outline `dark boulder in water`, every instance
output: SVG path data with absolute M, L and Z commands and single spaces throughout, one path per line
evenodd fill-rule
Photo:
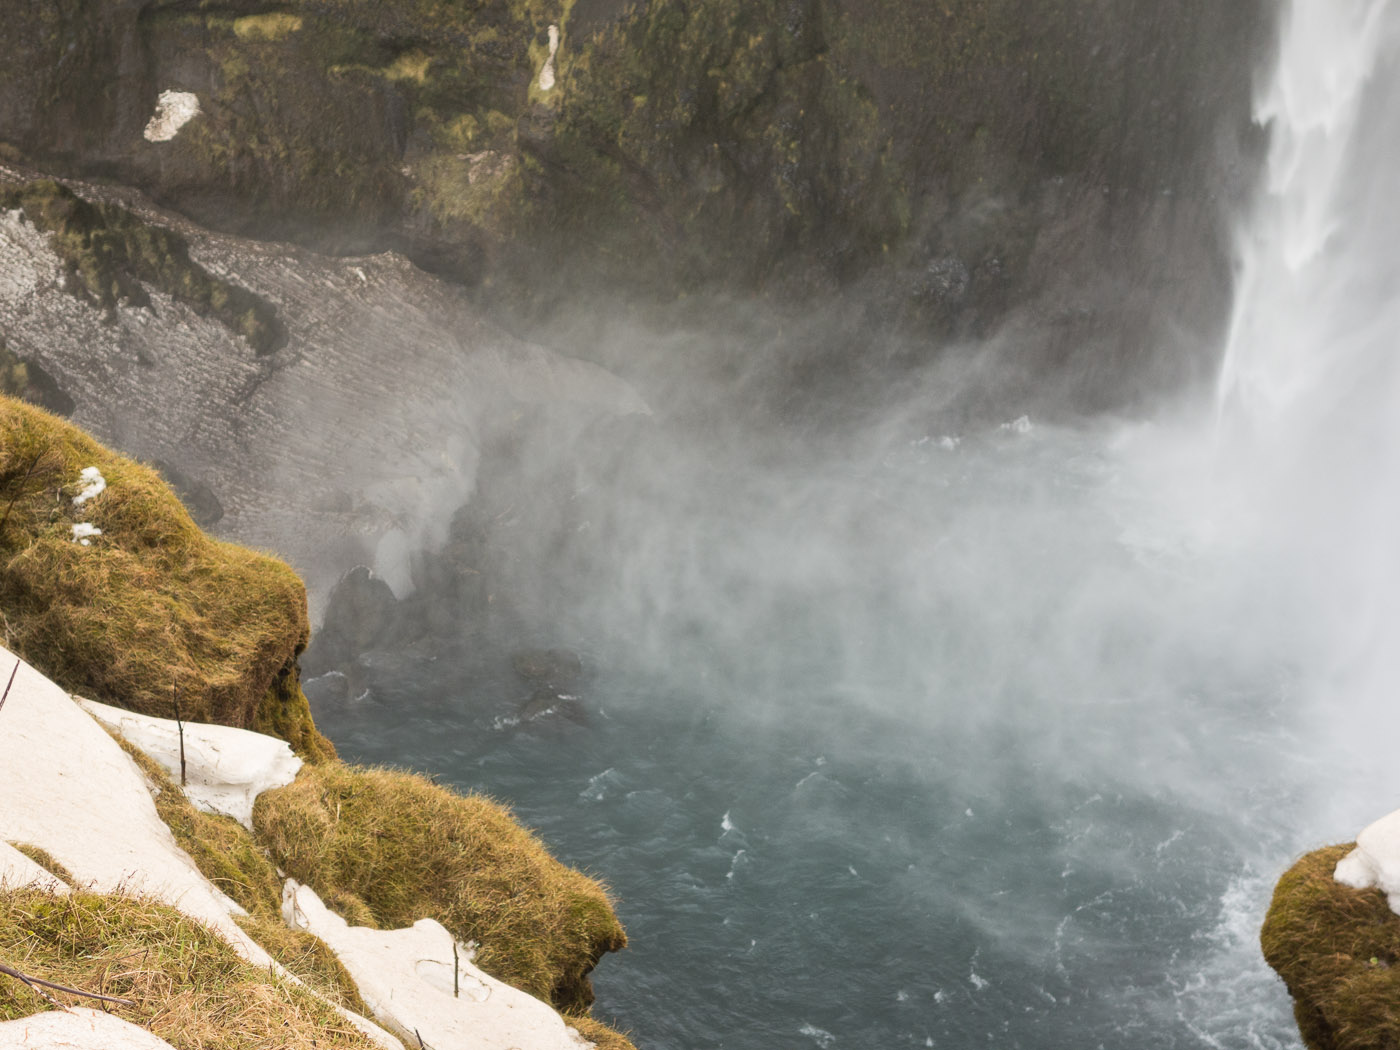
M 567 686 L 577 681 L 583 673 L 583 665 L 580 656 L 571 650 L 559 648 L 521 650 L 512 655 L 512 664 L 518 675 L 529 682 L 558 687 Z

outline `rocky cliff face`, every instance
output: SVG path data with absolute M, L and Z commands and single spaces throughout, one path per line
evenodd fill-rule
M 364 0 L 233 1 L 213 7 L 167 0 L 29 0 L 8 14 L 15 59 L 0 76 L 0 137 L 11 149 L 62 173 L 119 178 L 208 226 L 353 251 L 397 247 L 418 263 L 474 286 L 503 307 L 541 318 L 605 291 L 654 302 L 705 292 L 773 302 L 781 310 L 838 292 L 861 304 L 863 328 L 903 335 L 891 363 L 921 363 L 960 342 L 1002 333 L 1000 379 L 1022 395 L 1047 381 L 1079 408 L 1117 404 L 1207 372 L 1229 293 L 1228 244 L 1220 209 L 1248 184 L 1255 144 L 1247 116 L 1252 72 L 1268 41 L 1272 3 L 962 0 L 932 6 L 907 0 L 659 0 L 627 6 L 612 0 L 421 0 L 392 6 Z M 169 138 L 147 134 L 162 91 L 193 95 L 199 112 Z M 804 351 L 794 377 L 858 370 L 860 354 L 843 345 Z
M 143 305 L 122 298 L 107 306 L 84 293 L 56 244 L 19 209 L 0 213 L 0 323 L 11 357 L 42 370 L 72 406 L 72 420 L 131 455 L 161 466 L 191 507 L 223 535 L 283 554 L 307 578 L 314 608 L 340 574 L 358 562 L 371 566 L 403 597 L 427 571 L 418 552 L 444 542 L 451 513 L 480 487 L 479 474 L 499 474 L 499 451 L 522 443 L 565 449 L 597 421 L 647 413 L 647 406 L 629 385 L 599 367 L 517 340 L 484 320 L 456 287 L 436 281 L 396 254 L 339 258 L 207 233 L 128 196 L 123 201 L 90 187 L 87 191 L 124 224 L 181 240 L 191 266 L 258 302 L 287 330 L 286 344 L 262 353 L 235 327 L 152 284 Z M 487 597 L 474 589 L 461 600 L 472 608 Z M 468 563 L 457 570 L 467 577 L 479 568 Z M 84 249 L 102 255 L 102 239 Z

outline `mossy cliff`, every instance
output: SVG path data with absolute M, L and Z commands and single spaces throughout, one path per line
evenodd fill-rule
M 1338 883 L 1332 876 L 1338 862 L 1352 850 L 1352 845 L 1338 845 L 1306 854 L 1279 880 L 1260 936 L 1266 961 L 1281 975 L 1294 999 L 1294 1012 L 1305 1044 L 1312 1050 L 1393 1050 L 1400 1045 L 1400 917 L 1390 910 L 1385 895 L 1377 889 L 1357 890 Z
M 1141 360 L 1159 308 L 1206 330 L 1224 320 L 1230 278 L 1222 203 L 1245 192 L 1258 142 L 1248 120 L 1253 74 L 1269 44 L 1273 3 L 1127 0 L 860 0 L 421 0 L 392 4 L 363 0 L 197 3 L 172 0 L 32 0 L 7 17 L 17 57 L 0 76 L 0 142 L 53 171 L 120 178 L 211 226 L 337 248 L 402 247 L 419 263 L 546 313 L 561 300 L 619 286 L 656 301 L 704 290 L 794 303 L 844 290 L 868 304 L 871 324 L 899 325 L 934 341 L 986 335 L 1034 300 L 1032 323 L 1051 333 L 1032 369 L 1059 368 L 1084 340 L 1118 348 L 1101 371 L 1154 367 L 1180 380 L 1192 363 Z M 142 133 L 162 90 L 194 92 L 202 111 L 170 141 L 148 142 Z
M 289 567 L 274 558 L 206 537 L 155 471 L 109 451 L 73 426 L 30 405 L 0 398 L 0 616 L 7 644 L 64 687 L 110 704 L 169 718 L 179 702 L 181 717 L 279 733 L 312 761 L 332 757 L 334 748 L 313 727 L 308 706 L 299 688 L 296 658 L 309 637 L 304 585 Z M 83 500 L 86 469 L 97 468 L 107 488 Z M 92 526 L 100 533 L 85 538 L 74 525 Z
M 281 869 L 315 889 L 352 923 L 397 929 L 429 916 L 479 945 L 478 963 L 489 973 L 552 1003 L 604 1050 L 633 1050 L 626 1038 L 587 1016 L 592 997 L 588 975 L 603 954 L 627 942 L 602 885 L 560 863 L 503 808 L 479 797 L 458 795 L 415 774 L 346 767 L 316 728 L 299 685 L 296 659 L 307 641 L 306 599 L 301 580 L 281 561 L 203 535 L 156 472 L 108 451 L 70 424 L 35 407 L 0 397 L 0 624 L 6 643 L 53 680 L 85 696 L 162 717 L 179 716 L 255 729 L 284 738 L 309 761 L 293 784 L 258 798 L 253 834 L 231 819 L 197 811 L 154 761 L 127 747 L 151 783 L 158 813 L 204 875 L 249 912 L 244 928 L 287 968 L 333 1002 L 363 1013 L 360 996 L 336 958 L 314 936 L 286 929 L 280 919 Z M 238 1034 L 240 995 L 268 1008 L 249 1017 L 250 1032 L 278 1026 L 288 999 L 270 979 L 248 988 L 249 972 L 225 946 L 211 951 L 207 965 L 172 978 L 162 967 L 193 944 L 202 955 L 212 935 L 158 906 L 78 895 L 66 904 L 10 891 L 0 894 L 0 932 L 49 978 L 96 987 L 122 951 L 153 951 L 152 984 L 107 981 L 106 991 L 139 999 L 138 1012 L 157 1008 L 161 993 L 183 997 L 174 1015 L 196 1014 L 212 1027 L 203 1046 L 264 1045 Z M 362 1043 L 318 1006 L 276 1045 L 312 1045 L 357 1046 Z M 0 982 L 0 1020 L 39 1008 L 28 993 Z M 94 467 L 106 485 L 94 493 Z M 53 872 L 52 858 L 33 857 Z

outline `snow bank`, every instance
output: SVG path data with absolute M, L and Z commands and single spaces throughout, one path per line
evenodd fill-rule
M 1400 913 L 1400 811 L 1396 811 L 1368 826 L 1357 837 L 1357 847 L 1337 864 L 1334 875 L 1337 882 L 1357 889 L 1378 888 L 1387 894 L 1391 910 Z
M 185 794 L 200 810 L 232 816 L 251 831 L 253 805 L 259 793 L 291 783 L 303 764 L 284 740 L 227 726 L 185 722 L 184 727 L 186 778 Z M 78 703 L 93 717 L 116 732 L 161 765 L 178 784 L 181 776 L 180 734 L 177 722 L 125 710 L 79 698 Z
M 17 1050 L 175 1050 L 170 1044 L 142 1028 L 99 1010 L 74 1006 L 64 1011 L 51 1011 L 0 1024 L 0 1046 Z
M 232 918 L 243 910 L 202 876 L 157 813 L 144 775 L 110 735 L 65 692 L 27 664 L 21 663 L 0 715 L 0 768 L 6 771 L 5 793 L 0 798 L 0 841 L 29 843 L 42 848 L 68 869 L 77 885 L 100 893 L 146 894 L 211 927 L 252 964 L 286 973 Z M 400 1043 L 383 1030 L 346 1010 L 341 1013 L 386 1050 L 401 1050 Z M 9 668 L 15 657 L 0 647 L 0 667 Z
M 335 950 L 376 1019 L 414 1044 L 477 1050 L 577 1050 L 593 1046 L 544 1003 L 485 974 L 471 962 L 471 952 L 436 921 L 424 918 L 407 929 L 388 931 L 349 926 L 343 918 L 329 911 L 311 889 L 288 879 L 284 887 L 283 916 L 290 926 L 310 931 Z M 454 967 L 458 994 L 454 998 Z

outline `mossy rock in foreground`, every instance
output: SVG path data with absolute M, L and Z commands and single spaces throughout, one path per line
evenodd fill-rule
M 1313 1050 L 1395 1050 L 1400 1047 L 1400 916 L 1390 910 L 1385 895 L 1378 890 L 1356 890 L 1334 881 L 1335 865 L 1354 848 L 1350 844 L 1327 847 L 1303 856 L 1278 882 L 1260 937 L 1266 961 L 1281 975 L 1294 999 L 1296 1018 L 1305 1044 Z
M 427 916 L 438 920 L 462 940 L 478 941 L 477 962 L 485 971 L 572 1014 L 584 1014 L 593 998 L 588 974 L 604 952 L 622 949 L 627 940 L 603 886 L 556 861 L 535 836 L 515 822 L 508 810 L 480 796 L 457 794 L 410 773 L 345 766 L 339 762 L 306 767 L 292 785 L 259 796 L 254 815 L 256 833 L 281 868 L 331 901 L 359 900 L 380 928 L 401 928 Z
M 0 615 L 7 645 L 64 688 L 113 705 L 161 717 L 172 717 L 177 689 L 182 718 L 270 732 L 289 740 L 300 754 L 314 762 L 334 755 L 333 746 L 316 731 L 297 679 L 296 658 L 310 636 L 304 584 L 288 566 L 277 559 L 205 536 L 157 472 L 110 451 L 67 422 L 31 406 L 0 397 Z M 80 474 L 90 466 L 100 470 L 107 489 L 79 506 L 73 500 L 85 487 Z M 102 530 L 85 545 L 75 539 L 73 526 L 82 522 Z
M 291 1050 L 367 1050 L 374 1046 L 327 1003 L 247 962 L 213 931 L 163 904 L 148 899 L 77 892 L 60 896 L 33 889 L 0 890 L 0 944 L 5 944 L 7 960 L 33 976 L 134 1001 L 133 1007 L 113 1006 L 112 1011 L 177 1046 L 215 1050 L 248 1050 L 274 1046 Z M 51 1005 L 17 980 L 0 979 L 0 1020 L 11 1020 L 49 1009 Z M 63 1000 L 86 1006 L 91 1002 L 59 994 Z

